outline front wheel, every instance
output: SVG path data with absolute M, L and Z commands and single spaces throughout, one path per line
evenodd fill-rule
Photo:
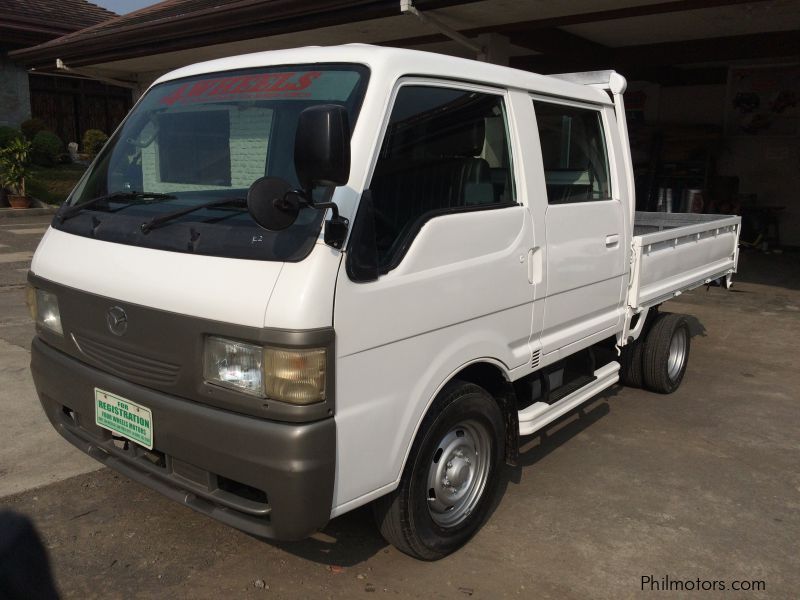
M 473 536 L 485 521 L 496 495 L 504 450 L 505 429 L 503 415 L 494 399 L 481 387 L 467 382 L 453 381 L 444 388 L 423 421 L 414 443 L 398 488 L 373 504 L 376 521 L 384 538 L 404 553 L 425 560 L 437 560 L 457 550 Z

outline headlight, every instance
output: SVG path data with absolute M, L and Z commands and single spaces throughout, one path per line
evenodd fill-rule
M 272 348 L 264 348 L 264 366 L 267 396 L 274 399 L 297 405 L 307 405 L 325 400 L 326 366 L 326 353 L 324 349 L 299 350 L 291 350 Z
M 295 350 L 267 347 L 216 337 L 207 337 L 205 346 L 204 376 L 207 381 L 254 395 L 297 405 L 306 405 L 324 401 L 326 397 L 326 349 L 309 349 Z
M 52 293 L 29 285 L 26 292 L 26 303 L 30 312 L 31 316 L 38 325 L 59 335 L 63 335 L 63 331 L 58 303 L 56 295 Z
M 204 376 L 206 380 L 212 382 L 258 396 L 264 396 L 263 373 L 262 369 L 263 347 L 227 339 L 212 337 L 206 339 L 204 362 Z

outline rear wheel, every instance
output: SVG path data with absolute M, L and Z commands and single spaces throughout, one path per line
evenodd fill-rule
M 621 363 L 621 378 L 625 386 L 639 388 L 643 387 L 643 354 L 644 342 L 643 336 L 622 348 Z
M 411 450 L 399 487 L 392 493 L 376 501 L 373 506 L 377 523 L 384 538 L 404 553 L 425 560 L 437 560 L 457 550 L 475 534 L 486 518 L 495 498 L 504 449 L 505 432 L 503 415 L 494 399 L 482 388 L 474 384 L 454 380 L 445 387 L 424 419 Z
M 684 315 L 664 313 L 659 315 L 649 331 L 646 338 L 643 351 L 643 375 L 646 388 L 654 392 L 668 394 L 674 392 L 679 387 L 687 368 L 690 346 L 690 328 Z

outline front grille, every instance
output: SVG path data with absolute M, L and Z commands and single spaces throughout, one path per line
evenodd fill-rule
M 145 382 L 166 385 L 175 383 L 179 374 L 180 366 L 157 360 L 117 348 L 108 344 L 73 334 L 73 338 L 79 350 L 90 360 L 105 370 L 124 378 L 136 379 Z

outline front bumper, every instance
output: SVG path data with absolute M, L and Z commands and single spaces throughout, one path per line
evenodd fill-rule
M 37 337 L 32 343 L 31 368 L 36 388 L 45 413 L 58 432 L 77 448 L 115 470 L 171 498 L 224 523 L 262 538 L 285 540 L 302 539 L 325 525 L 330 518 L 335 472 L 336 434 L 334 418 L 304 424 L 280 423 L 218 409 L 142 387 L 89 366 L 53 348 Z M 95 386 L 145 406 L 152 411 L 154 452 L 132 443 L 126 445 L 95 424 L 94 392 Z

